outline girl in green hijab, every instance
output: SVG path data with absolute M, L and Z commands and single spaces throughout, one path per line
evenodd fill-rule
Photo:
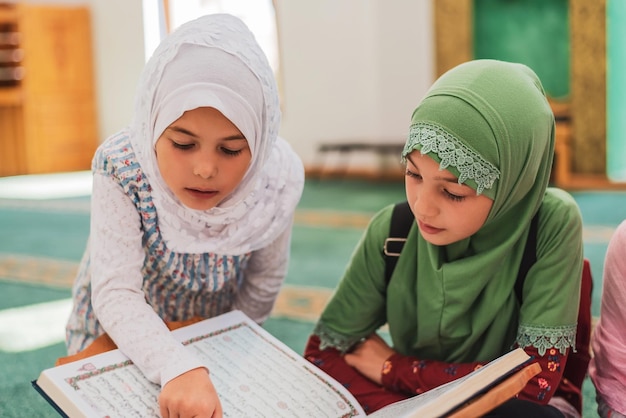
M 304 352 L 306 357 L 345 385 L 369 412 L 451 381 L 519 346 L 538 361 L 543 369 L 518 396 L 493 412 L 494 416 L 530 416 L 563 417 L 561 410 L 575 409 L 553 396 L 562 379 L 564 365 L 575 343 L 577 311 L 583 262 L 581 215 L 574 199 L 564 191 L 548 187 L 554 149 L 555 120 L 537 75 L 524 65 L 492 60 L 475 60 L 458 66 L 437 79 L 414 112 L 402 158 L 406 165 L 406 195 L 415 220 L 389 283 L 385 279 L 383 245 L 388 236 L 393 205 L 386 207 L 374 216 L 355 250 L 340 283 L 321 316 Z M 536 261 L 526 274 L 520 300 L 514 290 L 533 216 L 537 215 Z M 375 333 L 387 323 L 391 347 Z

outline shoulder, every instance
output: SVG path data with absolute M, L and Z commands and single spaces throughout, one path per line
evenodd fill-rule
M 134 151 L 130 142 L 130 136 L 128 130 L 122 130 L 108 138 L 97 148 L 92 164 L 92 169 L 96 172 L 106 172 L 110 173 L 116 169 L 120 165 L 126 166 L 136 162 Z
M 146 199 L 150 200 L 151 189 L 150 185 L 137 158 L 131 143 L 129 130 L 125 129 L 106 139 L 98 148 L 92 162 L 92 170 L 94 174 L 99 174 L 109 178 L 115 183 L 119 184 L 124 190 L 126 194 L 130 196 L 136 201 Z
M 382 237 L 383 240 L 387 238 L 391 222 L 393 211 L 395 204 L 389 204 L 381 209 L 373 215 L 368 224 L 367 229 L 367 234 L 371 236 L 375 236 Z
M 364 256 L 368 259 L 368 263 L 378 263 L 378 256 L 383 257 L 384 247 L 386 239 L 390 237 L 390 229 L 394 208 L 396 204 L 389 204 L 381 209 L 372 216 L 363 235 L 359 246 Z M 401 233 L 405 228 L 397 226 L 395 227 L 396 233 Z M 409 222 L 414 223 L 412 216 Z M 401 219 L 400 222 L 407 222 Z
M 92 164 L 92 171 L 96 174 L 101 174 L 110 177 L 127 188 L 127 182 L 131 187 L 134 185 L 141 189 L 147 187 L 147 180 L 143 174 L 142 168 L 138 160 L 130 140 L 130 134 L 128 130 L 124 129 L 106 139 L 97 149 Z
M 577 251 L 582 248 L 582 232 L 583 226 L 582 217 L 578 205 L 573 197 L 564 190 L 555 188 L 548 188 L 546 192 L 538 214 L 538 253 L 548 251 L 552 248 L 559 248 L 562 252 L 573 251 Z
M 364 257 L 368 258 L 379 252 L 382 256 L 384 242 L 388 238 L 390 225 L 394 204 L 391 204 L 384 207 L 370 217 L 366 227 L 353 254 L 353 258 L 362 252 Z
M 552 230 L 557 230 L 563 228 L 572 228 L 578 231 L 582 231 L 582 218 L 578 204 L 572 196 L 564 190 L 556 188 L 548 188 L 546 192 L 542 203 L 539 210 L 539 221 L 540 229 L 546 228 Z

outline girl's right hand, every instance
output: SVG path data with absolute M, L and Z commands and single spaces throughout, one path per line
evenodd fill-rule
M 169 381 L 162 389 L 159 399 L 160 412 L 163 418 L 223 418 L 223 413 L 222 408 L 215 388 L 209 376 L 208 370 L 204 368 L 196 368 L 185 373 Z

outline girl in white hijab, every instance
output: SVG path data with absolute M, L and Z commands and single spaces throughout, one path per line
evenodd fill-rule
M 67 325 L 68 354 L 78 353 L 101 335 L 106 333 L 151 381 L 161 384 L 160 406 L 162 416 L 221 416 L 221 405 L 205 367 L 171 336 L 165 322 L 211 317 L 238 308 L 260 324 L 268 317 L 287 271 L 293 213 L 301 195 L 304 181 L 303 165 L 286 141 L 277 136 L 280 122 L 278 95 L 272 70 L 249 29 L 238 19 L 229 15 L 207 15 L 180 27 L 161 43 L 145 67 L 139 85 L 134 118 L 130 126 L 107 139 L 97 151 L 92 163 L 93 187 L 90 238 L 73 289 L 74 307 Z

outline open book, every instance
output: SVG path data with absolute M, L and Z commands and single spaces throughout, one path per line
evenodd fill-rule
M 340 384 L 266 331 L 241 312 L 235 311 L 174 330 L 173 334 L 195 355 L 203 360 L 211 372 L 211 378 L 220 397 L 225 417 L 365 417 L 365 413 L 353 396 Z M 62 416 L 77 417 L 159 417 L 158 396 L 161 388 L 146 379 L 136 366 L 117 349 L 41 371 L 33 386 Z M 470 400 L 484 393 L 497 382 L 501 388 L 503 379 L 527 360 L 528 356 L 520 348 L 465 377 L 416 397 L 391 405 L 371 415 L 379 418 L 406 416 L 435 417 L 471 407 L 485 412 L 518 393 L 532 376 L 526 376 L 513 387 L 499 394 L 495 403 L 491 400 L 485 405 L 475 402 L 464 406 Z M 492 389 L 480 399 L 498 391 Z

